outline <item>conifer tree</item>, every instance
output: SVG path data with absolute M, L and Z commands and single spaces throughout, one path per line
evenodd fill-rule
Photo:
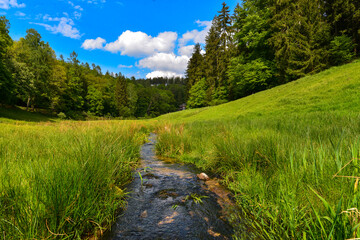
M 326 59 L 327 55 L 325 49 L 326 44 L 329 39 L 328 34 L 329 29 L 327 24 L 324 19 L 323 9 L 320 0 L 285 0 L 281 1 L 273 1 L 272 14 L 272 28 L 273 34 L 270 41 L 275 51 L 275 60 L 279 73 L 281 83 L 296 79 L 308 73 L 316 72 L 322 69 L 326 66 Z
M 116 105 L 119 115 L 123 117 L 127 117 L 129 112 L 128 104 L 129 106 L 129 104 L 127 92 L 127 84 L 125 76 L 123 76 L 120 72 L 119 75 L 116 79 L 115 86 L 115 101 Z
M 194 51 L 188 63 L 187 70 L 186 69 L 187 85 L 187 92 L 189 92 L 192 86 L 198 81 L 203 78 L 205 74 L 204 71 L 204 57 L 201 53 L 201 47 L 199 43 L 197 43 L 194 48 Z
M 206 98 L 208 102 L 210 102 L 213 94 L 216 90 L 217 86 L 218 73 L 219 63 L 220 41 L 220 36 L 219 31 L 218 33 L 216 29 L 217 21 L 217 17 L 215 17 L 212 23 L 212 25 L 207 36 L 206 35 L 205 56 L 205 71 L 207 90 Z

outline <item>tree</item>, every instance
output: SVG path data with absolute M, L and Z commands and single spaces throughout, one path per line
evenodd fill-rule
M 345 35 L 340 35 L 342 36 L 337 36 L 331 41 L 330 46 L 330 51 L 329 49 L 330 55 L 330 61 L 332 65 L 338 65 L 349 62 L 354 56 L 355 55 L 354 50 L 354 45 L 351 38 Z
M 188 63 L 186 71 L 186 76 L 188 80 L 187 83 L 187 93 L 195 83 L 204 77 L 205 73 L 204 72 L 204 57 L 201 53 L 201 47 L 199 43 L 197 43 L 194 48 L 193 54 Z
M 187 101 L 187 106 L 190 108 L 197 108 L 207 106 L 207 86 L 205 78 L 203 78 L 192 86 L 191 90 L 190 88 L 188 103 Z
M 216 90 L 217 86 L 218 74 L 219 59 L 220 45 L 220 35 L 218 31 L 216 29 L 217 21 L 218 21 L 217 17 L 215 17 L 212 23 L 212 25 L 205 40 L 206 43 L 205 48 L 206 53 L 205 54 L 205 75 L 207 87 L 206 98 L 207 98 L 207 102 L 210 102 L 213 94 Z
M 4 16 L 0 16 L 0 103 L 11 103 L 14 98 L 15 92 L 15 85 L 11 73 L 11 62 L 9 53 L 9 49 L 13 43 L 12 39 L 9 35 L 9 31 L 10 25 L 8 20 Z
M 352 38 L 353 44 L 360 42 L 360 24 L 359 26 L 360 18 L 360 2 L 357 0 L 328 0 L 324 1 L 325 7 L 325 15 L 327 16 L 328 22 L 331 26 L 331 34 L 334 36 L 340 36 L 344 34 Z M 360 49 L 360 44 L 356 44 L 354 47 L 354 53 L 358 56 Z
M 126 78 L 120 73 L 118 77 L 116 78 L 115 87 L 115 101 L 118 112 L 119 115 L 123 117 L 127 117 L 130 115 L 129 112 L 130 110 L 128 105 L 129 105 L 128 97 L 127 86 Z
M 51 80 L 53 66 L 55 65 L 56 57 L 54 52 L 48 44 L 41 40 L 41 35 L 37 31 L 33 29 L 28 29 L 26 37 L 20 39 L 16 44 L 14 51 L 14 60 L 20 63 L 24 63 L 29 70 L 32 74 L 34 78 L 32 79 L 28 79 L 28 84 L 34 85 L 31 87 L 21 86 L 25 88 L 32 91 L 24 91 L 22 92 L 28 96 L 22 96 L 27 98 L 27 110 L 31 104 L 34 111 L 35 105 L 40 105 L 47 108 L 50 104 L 50 95 L 51 89 L 50 78 Z
M 329 27 L 324 18 L 325 18 L 322 6 L 320 0 L 284 0 L 282 1 L 273 1 L 272 14 L 273 14 L 271 23 L 273 34 L 270 40 L 271 44 L 275 51 L 275 59 L 278 70 L 281 83 L 287 82 L 298 78 L 310 73 L 315 73 L 326 67 L 327 55 L 326 48 L 329 38 Z
M 103 113 L 104 107 L 103 105 L 104 103 L 101 91 L 93 86 L 89 86 L 88 91 L 88 95 L 87 93 L 86 99 L 88 103 L 89 108 L 89 112 L 93 113 L 98 116 L 101 116 Z

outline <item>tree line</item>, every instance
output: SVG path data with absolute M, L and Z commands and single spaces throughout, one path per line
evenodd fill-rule
M 260 91 L 295 80 L 306 75 L 316 73 L 330 67 L 346 63 L 359 55 L 360 25 L 360 1 L 355 0 L 243 0 L 241 5 L 237 5 L 232 15 L 228 6 L 224 2 L 222 8 L 213 19 L 211 28 L 206 38 L 205 49 L 205 54 L 202 54 L 201 44 L 196 44 L 195 48 L 186 70 L 187 82 L 187 105 L 192 108 L 215 105 L 247 96 Z
M 28 110 L 44 109 L 57 114 L 63 118 L 82 119 L 86 117 L 100 116 L 125 118 L 132 117 L 154 117 L 166 113 L 178 110 L 179 106 L 186 101 L 186 82 L 184 78 L 165 78 L 143 79 L 127 78 L 120 73 L 107 73 L 103 74 L 101 68 L 95 64 L 81 63 L 76 52 L 71 53 L 66 61 L 62 55 L 57 58 L 53 49 L 43 41 L 41 35 L 34 29 L 27 30 L 26 36 L 18 41 L 13 41 L 9 35 L 10 22 L 2 15 L 0 21 L 0 104 L 24 106 Z

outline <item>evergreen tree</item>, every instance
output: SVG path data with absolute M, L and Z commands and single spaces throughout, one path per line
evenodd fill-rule
M 129 115 L 128 99 L 127 90 L 127 85 L 126 78 L 120 73 L 118 77 L 116 78 L 115 87 L 114 92 L 115 90 L 115 101 L 119 116 L 126 117 L 130 116 Z
M 273 1 L 272 14 L 272 27 L 273 35 L 270 40 L 275 52 L 275 59 L 278 70 L 281 83 L 293 80 L 303 76 L 308 73 L 313 73 L 323 69 L 326 65 L 326 60 L 327 54 L 325 50 L 326 45 L 329 39 L 328 33 L 329 29 L 327 24 L 324 19 L 324 14 L 320 0 L 284 0 L 282 1 Z
M 216 86 L 215 90 L 212 95 L 212 100 L 211 104 L 214 105 L 219 104 L 225 102 L 228 98 L 228 90 L 227 86 L 228 80 L 227 71 L 234 47 L 233 42 L 233 33 L 232 22 L 229 8 L 224 1 L 222 5 L 222 9 L 218 13 L 217 19 L 215 27 L 219 35 L 219 47 L 218 56 L 217 77 L 215 86 Z
M 218 72 L 219 63 L 220 41 L 220 35 L 218 31 L 216 29 L 217 21 L 217 17 L 215 17 L 212 23 L 212 25 L 207 36 L 206 35 L 205 56 L 205 72 L 207 88 L 207 95 L 206 93 L 207 102 L 210 102 L 213 94 L 216 90 L 217 86 Z
M 187 93 L 195 83 L 204 77 L 204 57 L 201 53 L 201 47 L 199 43 L 197 43 L 194 48 L 193 54 L 188 63 L 186 71 L 187 83 Z
M 359 25 L 360 19 L 360 1 L 356 0 L 328 0 L 324 1 L 326 12 L 325 14 L 331 26 L 331 33 L 334 37 L 344 35 L 350 36 L 354 44 L 355 48 L 354 47 L 355 54 L 359 55 L 360 47 L 360 23 Z

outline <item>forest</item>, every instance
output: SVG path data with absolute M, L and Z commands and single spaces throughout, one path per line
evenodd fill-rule
M 118 117 L 123 118 L 138 117 L 136 118 L 152 117 L 178 110 L 180 105 L 185 102 L 185 79 L 179 77 L 170 79 L 159 78 L 149 79 L 143 79 L 127 78 L 120 73 L 103 73 L 99 65 L 79 62 L 77 52 L 72 52 L 66 60 L 61 54 L 58 59 L 55 53 L 48 43 L 44 42 L 40 34 L 34 29 L 27 30 L 26 36 L 18 41 L 13 41 L 9 35 L 10 23 L 3 15 L 0 19 L 0 52 L 1 56 L 0 67 L 0 104 L 25 106 L 28 111 L 45 111 L 45 113 L 55 114 L 64 119 L 80 119 L 101 117 L 114 118 Z
M 360 25 L 360 2 L 355 0 L 285 0 L 281 1 L 269 0 L 245 0 L 235 8 L 233 15 L 225 2 L 222 8 L 214 18 L 209 32 L 206 39 L 205 54 L 201 54 L 201 45 L 196 45 L 186 72 L 187 77 L 188 107 L 192 108 L 216 105 L 244 97 L 266 89 L 298 79 L 306 75 L 314 74 L 330 67 L 346 63 L 359 55 Z

